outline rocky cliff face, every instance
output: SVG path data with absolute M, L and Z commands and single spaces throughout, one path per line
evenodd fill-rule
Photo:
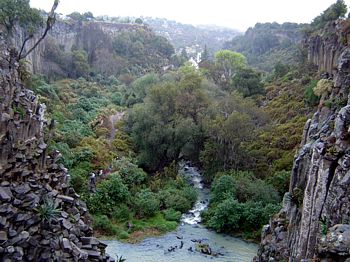
M 48 129 L 44 116 L 45 106 L 39 103 L 34 93 L 23 86 L 18 76 L 18 64 L 14 58 L 16 54 L 8 50 L 0 35 L 0 261 L 113 261 L 104 252 L 106 245 L 92 237 L 92 232 L 89 215 L 85 204 L 68 184 L 68 177 L 67 170 L 57 162 L 59 156 L 58 152 L 49 153 L 46 147 L 51 134 L 43 132 Z
M 96 62 L 98 54 L 96 54 L 97 49 L 104 49 L 108 52 L 110 57 L 113 53 L 113 50 L 111 41 L 121 33 L 139 30 L 151 31 L 151 29 L 145 25 L 133 24 L 122 24 L 94 21 L 87 21 L 81 22 L 69 20 L 59 21 L 54 24 L 53 28 L 49 31 L 48 35 L 44 40 L 27 58 L 29 69 L 35 74 L 40 74 L 49 75 L 51 70 L 58 70 L 58 64 L 50 60 L 48 57 L 49 53 L 55 52 L 52 46 L 58 46 L 63 52 L 70 52 L 72 48 L 83 49 L 89 54 L 89 62 L 91 63 Z M 24 39 L 24 37 L 20 31 L 15 39 L 15 44 L 19 50 Z M 27 48 L 32 46 L 37 39 L 30 40 L 26 46 Z
M 289 191 L 284 198 L 282 210 L 270 220 L 270 224 L 263 227 L 262 240 L 257 261 L 318 261 L 350 261 L 350 98 L 349 94 L 350 80 L 350 20 L 334 22 L 320 34 L 314 35 L 305 41 L 305 45 L 308 51 L 309 60 L 318 66 L 324 77 L 332 81 L 332 89 L 324 91 L 317 111 L 312 118 L 306 122 L 300 150 L 295 157 L 294 166 L 292 171 Z

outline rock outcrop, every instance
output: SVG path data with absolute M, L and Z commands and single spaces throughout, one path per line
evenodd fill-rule
M 67 169 L 57 162 L 59 156 L 58 152 L 49 153 L 47 146 L 50 139 L 50 130 L 53 126 L 48 126 L 44 117 L 45 106 L 39 103 L 34 93 L 23 86 L 18 75 L 18 67 L 15 51 L 9 51 L 0 35 L 0 261 L 113 261 L 105 252 L 106 245 L 92 237 L 91 221 L 85 204 L 79 200 L 79 197 L 69 185 Z
M 333 88 L 322 95 L 319 107 L 313 118 L 306 122 L 301 148 L 295 157 L 294 166 L 292 171 L 289 191 L 284 198 L 282 210 L 270 220 L 270 224 L 263 227 L 262 240 L 257 261 L 350 261 L 350 105 L 350 98 L 349 94 L 350 82 L 350 20 L 345 20 L 329 24 L 322 34 L 312 36 L 304 43 L 308 51 L 309 60 L 317 65 L 323 76 L 333 81 Z

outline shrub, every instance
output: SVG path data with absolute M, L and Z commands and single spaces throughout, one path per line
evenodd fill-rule
M 125 221 L 129 219 L 130 217 L 130 211 L 127 205 L 123 204 L 119 204 L 121 205 L 116 206 L 112 214 L 112 218 L 117 221 Z
M 136 194 L 136 197 L 134 201 L 135 209 L 139 217 L 149 217 L 153 215 L 158 211 L 159 211 L 160 206 L 160 202 L 156 194 L 148 190 L 142 190 Z
M 235 181 L 233 177 L 229 175 L 223 175 L 215 179 L 213 184 L 211 194 L 212 192 L 212 197 L 211 201 L 215 203 L 222 201 L 222 200 L 235 195 L 235 185 L 236 187 Z
M 97 214 L 104 214 L 108 215 L 112 213 L 115 207 L 116 206 L 121 203 L 126 203 L 130 197 L 130 193 L 127 187 L 123 182 L 121 178 L 118 174 L 115 173 L 110 175 L 109 179 L 103 181 L 98 185 L 96 194 L 91 194 L 86 200 L 88 205 L 91 212 Z
M 219 232 L 231 232 L 239 229 L 241 225 L 240 224 L 241 217 L 243 212 L 242 204 L 241 204 L 231 196 L 226 199 L 217 206 L 214 211 L 209 221 L 208 225 L 212 228 Z
M 317 81 L 316 80 L 312 80 L 305 88 L 305 98 L 306 102 L 313 106 L 317 105 L 319 101 L 319 97 L 315 95 L 314 90 L 315 89 L 317 85 Z
M 166 208 L 171 208 L 182 213 L 184 213 L 191 209 L 192 205 L 190 201 L 183 196 L 179 190 L 169 189 L 168 190 L 162 191 L 159 194 L 161 195 L 161 199 L 163 203 Z
M 326 95 L 326 94 L 332 90 L 333 86 L 333 81 L 326 79 L 322 79 L 318 81 L 316 86 L 313 90 L 315 95 L 319 97 Z
M 98 215 L 93 217 L 93 223 L 94 229 L 100 230 L 101 231 L 107 235 L 113 236 L 111 235 L 117 235 L 119 230 L 118 229 L 117 227 L 112 224 L 106 215 Z
M 175 209 L 169 208 L 171 209 L 167 209 L 163 211 L 164 217 L 166 220 L 171 221 L 179 221 L 181 217 L 181 212 L 177 211 L 173 210 Z

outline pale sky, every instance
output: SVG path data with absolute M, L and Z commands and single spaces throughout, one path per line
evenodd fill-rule
M 83 12 L 91 11 L 96 16 L 102 15 L 115 16 L 131 16 L 133 17 L 146 16 L 165 18 L 183 23 L 198 25 L 199 24 L 212 24 L 229 27 L 243 31 L 259 22 L 276 22 L 280 23 L 287 22 L 310 23 L 309 22 L 337 0 L 170 0 L 123 0 L 119 1 L 113 0 L 61 0 L 57 12 L 64 14 L 69 14 L 74 11 Z M 30 0 L 31 6 L 49 11 L 54 0 Z M 346 4 L 350 7 L 350 0 L 345 0 Z

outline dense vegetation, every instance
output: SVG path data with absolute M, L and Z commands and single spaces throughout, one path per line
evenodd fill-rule
M 77 78 L 81 77 L 88 78 L 93 78 L 99 74 L 105 77 L 114 76 L 120 76 L 121 81 L 128 84 L 136 77 L 141 76 L 149 72 L 162 70 L 164 66 L 168 65 L 172 59 L 175 59 L 173 46 L 163 37 L 157 35 L 145 25 L 132 24 L 125 27 L 121 25 L 106 25 L 92 21 L 70 19 L 66 20 L 59 20 L 56 26 L 57 30 L 56 34 L 62 34 L 62 31 L 70 30 L 77 35 L 63 44 L 59 42 L 54 34 L 48 36 L 44 43 L 43 62 L 44 66 L 41 73 L 45 74 L 49 79 L 56 80 L 62 78 Z
M 261 70 L 271 72 L 274 68 L 275 64 L 280 63 L 287 65 L 296 65 L 301 56 L 299 46 L 298 44 L 302 38 L 302 33 L 300 30 L 303 25 L 292 23 L 279 24 L 275 22 L 276 23 L 258 23 L 253 27 L 248 29 L 244 35 L 235 37 L 230 41 L 226 42 L 224 46 L 227 49 L 235 51 L 244 54 L 247 58 L 250 65 Z
M 225 49 L 216 52 L 212 60 L 208 57 L 201 62 L 199 70 L 181 61 L 164 71 L 159 65 L 170 62 L 174 49 L 164 38 L 157 36 L 140 22 L 132 31 L 123 31 L 114 38 L 106 35 L 100 27 L 90 21 L 92 15 L 88 13 L 83 15 L 71 14 L 72 23 L 79 23 L 79 41 L 69 51 L 62 48 L 51 37 L 46 44 L 45 55 L 50 75 L 29 77 L 23 73 L 23 78 L 48 106 L 49 118 L 55 120 L 56 131 L 50 134 L 50 148 L 62 152 L 62 162 L 70 171 L 70 183 L 86 202 L 94 218 L 95 228 L 102 234 L 137 240 L 141 236 L 163 232 L 174 229 L 182 213 L 189 211 L 196 199 L 196 193 L 179 171 L 178 163 L 183 160 L 190 161 L 203 169 L 205 181 L 211 188 L 212 199 L 209 208 L 203 215 L 207 226 L 220 232 L 239 233 L 248 238 L 256 238 L 261 227 L 279 207 L 282 196 L 287 190 L 294 152 L 298 146 L 305 121 L 328 87 L 327 79 L 318 79 L 312 67 L 306 63 L 301 51 L 293 63 L 287 63 L 289 55 L 285 56 L 283 62 L 272 60 L 273 68 L 263 80 L 263 74 L 248 65 L 257 62 L 267 54 L 271 57 L 290 47 L 294 49 L 299 27 L 295 24 L 258 24 L 243 37 L 230 43 L 243 54 Z M 97 178 L 97 188 L 90 181 L 90 173 L 103 170 Z M 314 21 L 329 20 L 331 10 L 326 12 Z M 275 36 L 276 32 L 283 33 L 285 42 Z M 337 9 L 343 1 L 338 1 L 330 10 Z M 342 16 L 344 12 L 341 8 L 336 16 Z M 264 38 L 265 31 L 274 32 Z

